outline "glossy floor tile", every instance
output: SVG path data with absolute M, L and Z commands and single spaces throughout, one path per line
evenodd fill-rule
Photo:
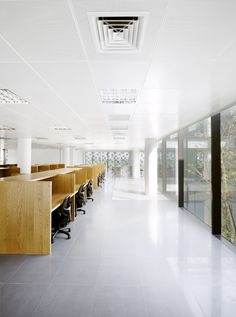
M 79 214 L 75 222 L 70 224 L 72 231 L 72 240 L 67 240 L 62 236 L 55 239 L 51 256 L 0 256 L 0 316 L 48 316 L 121 317 L 126 316 L 159 317 L 228 317 L 235 316 L 236 306 L 236 254 L 219 240 L 212 236 L 208 227 L 188 212 L 176 207 L 176 203 L 161 195 L 151 198 L 144 195 L 143 181 L 121 178 L 107 180 L 103 188 L 99 188 L 95 193 L 95 202 L 89 201 L 86 206 L 86 215 Z

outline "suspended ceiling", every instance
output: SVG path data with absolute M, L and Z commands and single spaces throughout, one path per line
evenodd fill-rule
M 32 137 L 36 143 L 52 146 L 70 145 L 83 149 L 122 149 L 143 148 L 145 138 L 159 138 L 224 107 L 236 101 L 236 16 L 236 0 L 169 0 L 99 0 L 38 0 L 12 1 L 0 1 L 0 88 L 8 89 L 30 102 L 26 104 L 0 104 L 0 126 L 14 127 L 15 131 L 1 131 L 1 135 L 9 138 Z M 136 50 L 104 52 L 98 49 L 97 39 L 99 35 L 91 19 L 106 16 L 138 16 L 143 18 Z M 101 95 L 105 91 L 115 91 L 116 96 L 121 90 L 137 90 L 137 99 L 135 103 L 102 103 Z M 113 34 L 111 38 L 112 43 L 120 38 L 124 42 L 127 36 Z M 55 127 L 68 128 L 67 130 L 54 130 Z

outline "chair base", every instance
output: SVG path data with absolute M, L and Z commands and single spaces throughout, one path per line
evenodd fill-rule
M 54 240 L 58 233 L 62 233 L 66 235 L 67 237 L 67 239 L 71 239 L 71 234 L 70 236 L 71 228 L 67 228 L 65 229 L 59 229 L 54 232 L 51 236 L 51 242 L 53 245 L 54 241 Z
M 79 208 L 77 208 L 76 211 L 76 213 L 81 212 L 84 214 L 87 212 L 83 209 Z

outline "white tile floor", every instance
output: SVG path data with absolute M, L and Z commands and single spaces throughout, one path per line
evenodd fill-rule
M 236 254 L 211 235 L 208 227 L 186 211 L 178 209 L 175 203 L 160 195 L 155 199 L 149 199 L 143 192 L 143 185 L 141 181 L 120 178 L 109 182 L 95 193 L 95 202 L 89 201 L 86 207 L 87 214 L 78 216 L 75 223 L 71 224 L 72 232 L 72 239 L 57 238 L 53 246 L 52 256 L 0 256 L 0 316 L 6 317 L 31 316 L 69 316 L 134 317 L 156 316 L 167 317 L 236 316 Z

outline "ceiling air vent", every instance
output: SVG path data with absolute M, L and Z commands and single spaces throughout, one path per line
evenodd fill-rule
M 127 14 L 119 13 L 110 13 L 89 13 L 90 24 L 92 28 L 92 32 L 96 39 L 96 43 L 98 48 L 100 52 L 118 53 L 119 52 L 135 52 L 139 50 L 143 39 L 145 15 L 148 13 L 142 13 L 138 12 L 138 13 Z
M 8 89 L 0 89 L 0 104 L 29 104 L 29 102 L 21 97 L 17 95 Z

